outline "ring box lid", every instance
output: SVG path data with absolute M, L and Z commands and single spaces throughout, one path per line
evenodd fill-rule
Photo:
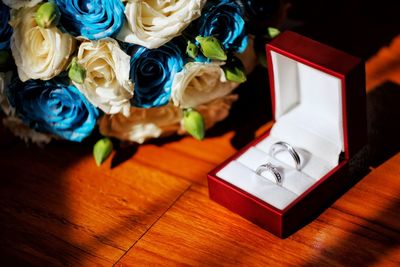
M 329 162 L 338 162 L 338 156 L 343 151 L 345 159 L 349 159 L 363 147 L 366 143 L 365 85 L 365 75 L 364 64 L 360 59 L 328 46 L 290 31 L 285 31 L 266 46 L 271 92 L 272 105 L 275 123 L 271 132 L 287 141 L 309 149 L 311 153 L 315 154 Z

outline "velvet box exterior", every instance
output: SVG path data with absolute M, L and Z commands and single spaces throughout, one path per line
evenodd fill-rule
M 307 87 L 317 87 L 313 92 L 329 101 L 331 92 L 325 91 L 328 96 L 324 97 L 324 90 L 330 90 L 329 81 L 337 81 L 339 99 L 336 104 L 340 110 L 338 118 L 333 117 L 336 124 L 340 123 L 339 127 L 333 125 L 332 135 L 338 146 L 337 164 L 315 180 L 306 190 L 295 195 L 291 201 L 279 208 L 271 204 L 247 190 L 246 180 L 250 182 L 250 177 L 246 175 L 240 176 L 238 184 L 243 184 L 242 188 L 225 177 L 221 179 L 221 172 L 229 165 L 270 137 L 271 131 L 266 132 L 224 162 L 208 174 L 209 195 L 211 199 L 279 237 L 283 238 L 292 234 L 311 219 L 329 203 L 341 195 L 337 195 L 351 180 L 348 174 L 349 161 L 366 143 L 366 117 L 365 66 L 361 60 L 345 53 L 290 31 L 285 31 L 266 46 L 272 105 L 275 123 L 283 120 L 279 120 L 280 115 L 293 113 L 293 106 L 301 104 L 302 108 L 315 113 L 324 113 L 325 106 L 330 106 L 329 102 L 325 105 L 319 103 L 320 97 L 312 96 L 312 102 L 301 98 L 313 93 L 307 93 Z M 296 100 L 291 99 L 293 94 L 285 95 L 285 90 L 292 92 L 296 86 L 300 88 Z M 321 157 L 337 157 L 325 154 L 331 151 L 327 149 Z M 301 124 L 307 124 L 308 120 L 296 119 Z M 292 140 L 302 143 L 293 136 Z M 301 112 L 295 116 L 303 116 Z M 333 110 L 327 110 L 327 114 Z M 340 134 L 336 133 L 339 128 Z M 287 135 L 283 132 L 282 136 Z

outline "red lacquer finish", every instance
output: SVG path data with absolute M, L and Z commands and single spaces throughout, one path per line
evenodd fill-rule
M 273 74 L 274 69 L 271 60 L 270 52 L 273 51 L 304 64 L 339 78 L 342 82 L 343 125 L 345 148 L 345 153 L 338 166 L 300 196 L 284 210 L 279 210 L 257 198 L 219 178 L 216 174 L 231 161 L 236 159 L 250 147 L 255 145 L 269 135 L 269 131 L 262 135 L 240 151 L 224 162 L 208 174 L 209 195 L 211 199 L 276 235 L 283 238 L 293 233 L 316 215 L 324 208 L 340 195 L 341 190 L 353 181 L 347 174 L 349 161 L 366 143 L 366 109 L 365 76 L 364 63 L 357 58 L 295 33 L 288 31 L 283 33 L 267 45 L 267 60 L 269 68 L 269 75 L 273 110 L 275 110 L 275 97 Z

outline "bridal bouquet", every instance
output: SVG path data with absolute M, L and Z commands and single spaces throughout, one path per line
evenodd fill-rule
M 246 16 L 262 9 L 262 1 L 207 0 L 177 0 L 173 1 L 151 0 L 55 0 L 51 1 L 33 0 L 0 0 L 0 105 L 4 115 L 2 123 L 15 134 L 28 142 L 46 143 L 55 138 L 79 142 L 89 136 L 97 126 L 102 136 L 127 141 L 141 143 L 147 140 L 177 133 L 181 134 L 188 133 L 198 139 L 203 139 L 205 130 L 226 117 L 232 104 L 238 97 L 232 92 L 239 84 L 246 81 L 246 69 L 240 58 L 256 62 L 246 27 Z M 112 149 L 110 139 L 104 138 L 95 145 L 94 152 L 96 160 L 99 164 Z

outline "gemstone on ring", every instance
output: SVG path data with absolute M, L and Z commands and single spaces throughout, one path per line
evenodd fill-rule
M 282 177 L 279 171 L 278 170 L 277 166 L 274 165 L 268 162 L 269 163 L 264 164 L 259 166 L 256 171 L 257 175 L 261 176 L 265 178 L 262 174 L 265 171 L 272 173 L 276 181 L 276 184 L 280 186 L 282 185 Z

